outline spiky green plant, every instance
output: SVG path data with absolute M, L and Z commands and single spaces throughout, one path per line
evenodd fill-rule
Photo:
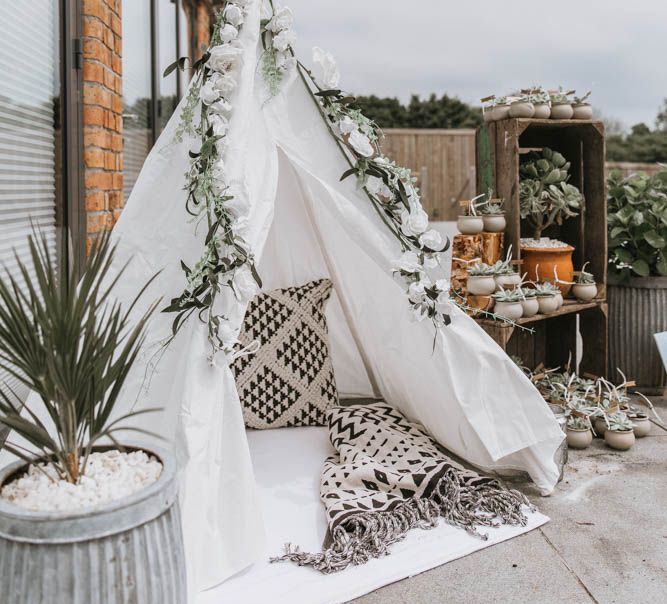
M 16 255 L 18 270 L 13 274 L 6 268 L 0 282 L 0 362 L 8 373 L 36 395 L 38 403 L 23 402 L 7 384 L 0 392 L 0 424 L 29 443 L 29 448 L 12 441 L 5 442 L 3 447 L 28 463 L 47 461 L 60 478 L 76 484 L 84 472 L 91 449 L 103 437 L 118 445 L 114 435 L 120 430 L 142 430 L 122 425 L 130 416 L 156 410 L 150 409 L 125 414 L 115 419 L 110 419 L 123 385 L 144 341 L 144 328 L 155 304 L 132 326 L 129 315 L 150 282 L 143 287 L 127 309 L 110 299 L 110 293 L 122 275 L 123 269 L 112 279 L 110 271 L 115 250 L 107 234 L 98 239 L 86 261 L 81 280 L 72 272 L 61 274 L 45 235 L 33 233 L 29 240 L 31 269 Z M 50 432 L 44 420 L 54 423 Z

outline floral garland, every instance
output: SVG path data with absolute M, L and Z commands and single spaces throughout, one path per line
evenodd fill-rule
M 181 141 L 184 134 L 200 137 L 201 145 L 197 151 L 190 151 L 190 166 L 185 175 L 187 193 L 186 209 L 198 224 L 205 221 L 207 230 L 203 254 L 192 268 L 181 262 L 187 282 L 181 295 L 173 299 L 163 312 L 176 313 L 172 328 L 172 339 L 187 318 L 196 312 L 208 326 L 208 337 L 212 347 L 212 356 L 219 351 L 230 353 L 237 341 L 227 323 L 227 318 L 214 310 L 217 298 L 224 287 L 229 287 L 237 299 L 245 303 L 251 300 L 261 286 L 261 281 L 255 268 L 253 254 L 243 237 L 246 226 L 249 207 L 244 192 L 225 180 L 225 158 L 227 146 L 227 134 L 233 107 L 230 99 L 237 86 L 237 76 L 242 60 L 242 48 L 238 38 L 250 0 L 230 0 L 219 14 L 213 32 L 209 49 L 193 66 L 195 73 L 176 134 L 176 139 Z M 184 69 L 185 59 L 181 59 L 165 70 L 165 75 L 177 68 Z M 199 125 L 194 125 L 194 116 L 201 100 Z
M 271 14 L 262 19 L 260 24 L 264 51 L 261 61 L 262 73 L 271 97 L 276 95 L 286 73 L 293 69 L 296 65 L 292 48 L 297 37 L 291 29 L 293 22 L 293 13 L 288 7 L 274 9 L 272 0 L 270 2 Z

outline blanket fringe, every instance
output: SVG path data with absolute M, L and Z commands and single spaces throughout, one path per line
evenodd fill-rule
M 442 476 L 432 494 L 427 498 L 414 497 L 401 503 L 390 511 L 361 513 L 354 515 L 344 523 L 334 528 L 332 546 L 319 553 L 305 553 L 290 544 L 285 545 L 285 554 L 271 559 L 271 562 L 290 561 L 302 566 L 308 565 L 325 574 L 341 571 L 351 565 L 359 565 L 388 554 L 392 544 L 403 539 L 409 530 L 416 528 L 427 529 L 434 528 L 441 517 L 448 523 L 484 540 L 488 539 L 488 535 L 477 531 L 478 526 L 496 527 L 502 524 L 526 526 L 527 518 L 523 508 L 535 509 L 524 495 L 518 491 L 506 488 L 495 479 L 470 477 L 451 467 Z

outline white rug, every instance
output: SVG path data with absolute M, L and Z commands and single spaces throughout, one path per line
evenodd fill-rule
M 230 603 L 261 604 L 330 604 L 346 602 L 390 583 L 409 577 L 536 528 L 549 520 L 540 513 L 531 514 L 526 528 L 505 526 L 488 530 L 489 540 L 482 541 L 442 522 L 437 528 L 427 531 L 415 530 L 403 541 L 394 545 L 389 556 L 331 575 L 323 575 L 311 569 L 287 563 L 268 564 L 268 557 L 282 552 L 283 544 L 289 541 L 308 551 L 319 551 L 326 531 L 325 515 L 318 494 L 321 467 L 324 460 L 332 451 L 328 441 L 326 429 L 313 427 L 254 431 L 248 431 L 249 443 L 264 516 L 267 538 L 266 561 L 262 561 L 219 586 L 200 595 L 198 604 L 225 604 Z

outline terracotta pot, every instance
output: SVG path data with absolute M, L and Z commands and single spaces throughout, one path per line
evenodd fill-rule
M 593 111 L 591 105 L 587 103 L 573 105 L 573 119 L 588 120 L 592 119 L 593 115 Z
M 496 121 L 505 119 L 509 117 L 510 107 L 509 105 L 497 105 L 492 110 L 492 121 Z
M 533 117 L 535 119 L 547 119 L 551 116 L 551 111 L 550 106 L 546 103 L 539 103 L 534 105 L 534 109 L 535 111 Z
M 572 119 L 574 112 L 572 105 L 569 103 L 558 103 L 556 104 L 552 104 L 551 109 L 551 119 L 562 120 Z
M 481 233 L 484 228 L 484 223 L 481 216 L 459 216 L 457 222 L 457 227 L 462 234 L 467 235 L 472 235 Z
M 628 450 L 635 444 L 635 433 L 631 430 L 620 431 L 607 429 L 604 435 L 605 443 L 613 449 L 622 450 Z
M 528 298 L 521 301 L 521 303 L 523 310 L 523 317 L 531 317 L 536 315 L 539 311 L 539 303 L 536 297 Z
M 590 429 L 573 429 L 568 427 L 566 428 L 567 442 L 569 447 L 577 449 L 585 449 L 592 443 L 593 437 Z
M 594 428 L 595 432 L 599 437 L 603 437 L 608 428 L 606 422 L 603 418 L 599 417 L 594 420 Z
M 509 116 L 513 118 L 531 118 L 534 116 L 535 110 L 534 106 L 531 102 L 525 101 L 516 101 L 511 103 L 509 111 Z
M 650 433 L 651 427 L 651 423 L 647 416 L 639 416 L 637 417 L 632 417 L 631 420 L 634 424 L 634 428 L 633 430 L 635 437 L 640 438 L 644 437 Z
M 558 309 L 558 303 L 554 294 L 549 296 L 537 296 L 539 312 L 542 314 L 550 314 L 554 312 Z
M 494 299 L 490 296 L 485 296 L 471 295 L 469 294 L 466 298 L 467 305 L 472 308 L 477 309 L 483 311 L 491 311 L 494 305 Z
M 577 283 L 572 286 L 571 291 L 575 298 L 583 302 L 587 302 L 595 298 L 597 294 L 597 288 L 596 284 L 592 283 L 588 284 Z
M 495 275 L 496 290 L 500 292 L 500 289 L 514 289 L 521 285 L 521 276 L 516 273 L 509 274 Z
M 468 277 L 466 286 L 469 293 L 478 296 L 488 296 L 494 292 L 496 287 L 494 276 L 490 275 L 473 275 Z
M 555 268 L 559 279 L 565 281 L 572 281 L 574 270 L 572 259 L 572 253 L 575 249 L 571 246 L 566 246 L 557 248 L 535 247 L 525 247 L 521 246 L 521 257 L 523 261 L 522 270 L 528 273 L 528 280 L 541 281 L 554 279 L 554 268 Z M 564 297 L 567 295 L 572 285 L 559 283 L 558 285 Z
M 506 217 L 502 214 L 483 215 L 484 231 L 487 232 L 503 232 L 506 227 Z
M 503 302 L 495 300 L 494 313 L 509 320 L 515 320 L 520 319 L 523 315 L 523 308 L 521 302 Z

